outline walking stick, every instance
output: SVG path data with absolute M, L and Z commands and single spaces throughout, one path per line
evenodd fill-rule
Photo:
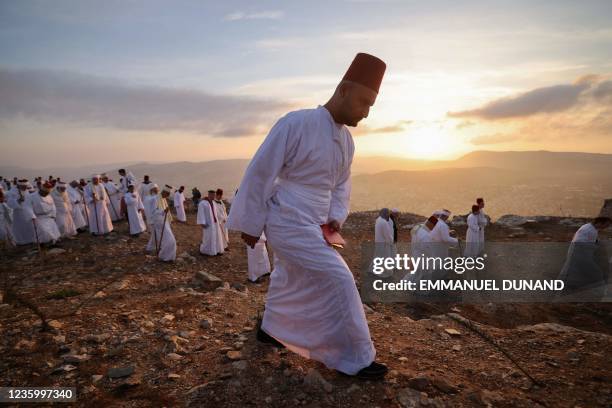
M 161 250 L 161 246 L 163 242 L 163 237 L 165 228 L 165 224 L 167 217 L 167 213 L 168 215 L 169 208 L 166 208 L 163 220 L 162 229 L 160 240 L 159 247 L 157 251 L 157 255 L 159 258 L 159 253 Z
M 93 185 L 92 187 L 92 195 L 94 207 L 94 213 L 96 222 L 97 232 L 96 230 L 97 235 L 100 235 L 100 231 L 98 218 L 96 196 L 95 191 Z
M 156 254 L 160 253 L 159 252 L 157 237 L 156 231 L 156 227 L 154 223 L 152 223 L 153 232 L 155 243 Z
M 42 254 L 41 247 L 38 234 L 36 223 L 36 219 L 33 218 L 32 220 L 34 228 L 36 241 L 39 253 Z
M 113 204 L 111 196 L 108 191 L 105 185 L 104 184 L 104 189 L 109 199 L 109 202 L 114 213 L 118 221 L 120 219 L 119 215 L 117 213 Z

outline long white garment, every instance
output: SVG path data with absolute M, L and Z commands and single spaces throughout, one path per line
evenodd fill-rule
M 130 185 L 134 185 L 135 189 L 135 191 L 139 191 L 136 179 L 132 172 L 127 171 L 125 178 L 124 176 L 120 176 L 120 184 L 119 189 L 122 194 L 123 194 L 127 193 L 129 184 Z M 147 197 L 145 196 L 140 196 L 143 197 Z
M 8 242 L 14 245 L 14 239 L 12 231 L 13 219 L 13 210 L 9 207 L 7 203 L 3 202 L 0 205 L 0 242 Z
M 393 244 L 393 231 L 392 226 L 388 221 L 383 218 L 379 216 L 376 220 L 375 227 L 375 240 L 374 238 L 375 243 L 380 243 Z
M 55 188 L 51 194 L 56 208 L 56 216 L 55 221 L 62 237 L 69 237 L 77 235 L 76 227 L 73 221 L 72 214 L 72 206 L 70 202 L 70 199 L 67 193 L 61 193 Z
M 214 202 L 208 201 L 208 199 L 202 199 L 198 205 L 197 224 L 203 226 L 202 241 L 200 248 L 200 253 L 211 256 L 224 253 L 223 236 L 219 220 Z
M 593 243 L 597 241 L 598 237 L 598 231 L 592 223 L 588 223 L 581 226 L 576 232 L 573 237 L 572 242 L 578 242 Z
M 147 246 L 147 251 L 159 251 L 159 259 L 163 261 L 174 261 L 176 258 L 176 241 L 171 228 L 171 214 L 166 215 L 164 209 L 168 207 L 166 200 L 156 195 L 150 196 L 146 198 L 145 207 L 145 211 L 147 215 L 147 219 L 151 232 L 151 236 Z
M 61 235 L 55 220 L 56 216 L 56 208 L 53 199 L 50 194 L 44 197 L 37 193 L 32 194 L 27 198 L 30 200 L 33 211 L 36 216 L 35 225 L 38 240 L 41 244 L 51 242 L 53 243 L 59 239 Z
M 150 194 L 150 189 L 156 184 L 151 182 L 148 183 L 142 182 L 138 187 L 136 190 L 138 193 L 140 197 L 148 197 Z
M 458 245 L 458 239 L 450 236 L 450 232 L 449 227 L 447 223 L 440 218 L 437 223 L 431 232 L 431 238 L 432 244 L 433 256 L 440 257 L 444 258 L 449 256 L 449 247 Z
M 113 226 L 111 218 L 108 212 L 108 204 L 107 206 L 108 197 L 105 191 L 104 186 L 100 183 L 96 185 L 90 183 L 85 187 L 84 191 L 87 207 L 87 211 L 89 218 L 89 229 L 92 234 L 97 234 L 97 235 L 109 233 L 113 230 Z
M 146 231 L 146 225 L 143 219 L 142 214 L 140 210 L 144 210 L 144 206 L 140 198 L 137 193 L 129 193 L 129 192 L 124 195 L 125 205 L 126 203 L 129 224 L 130 230 L 130 234 L 133 235 L 141 233 Z
M 119 189 L 113 182 L 107 181 L 109 182 L 103 183 L 106 189 L 106 192 L 109 199 L 107 202 L 107 209 L 112 221 L 114 222 L 121 219 L 121 193 Z
M 186 222 L 186 217 L 184 204 L 185 200 L 185 198 L 184 194 L 178 191 L 174 192 L 174 196 L 173 200 L 176 213 L 177 220 L 181 222 Z
M 85 215 L 85 209 L 84 198 L 80 190 L 72 187 L 68 185 L 67 191 L 71 204 L 71 212 L 73 221 L 75 228 L 79 229 L 87 227 L 87 221 Z
M 13 211 L 13 217 L 12 232 L 16 245 L 23 245 L 32 243 L 36 241 L 34 228 L 32 219 L 36 218 L 33 212 L 31 205 L 31 201 L 28 199 L 29 193 L 21 190 L 9 195 L 7 204 Z
M 251 282 L 255 282 L 260 277 L 270 273 L 271 269 L 268 252 L 266 246 L 266 238 L 265 233 L 263 233 L 253 249 L 246 244 L 248 259 L 248 278 Z
M 228 216 L 227 211 L 225 204 L 222 200 L 214 200 L 214 202 L 219 220 L 219 224 L 221 229 L 222 235 L 222 242 L 223 248 L 227 248 L 229 244 L 229 237 L 228 230 L 226 225 Z
M 355 374 L 372 363 L 376 353 L 371 340 L 363 307 L 352 273 L 341 256 L 324 241 L 320 225 L 336 219 L 342 225 L 348 216 L 350 189 L 350 168 L 354 151 L 353 140 L 347 128 L 334 122 L 329 112 L 323 107 L 289 113 L 276 123 L 250 163 L 233 202 L 227 225 L 229 229 L 241 231 L 253 236 L 260 236 L 265 226 L 266 237 L 276 257 L 267 296 L 262 329 L 302 356 L 320 361 L 330 368 L 349 374 Z
M 487 218 L 485 212 L 483 208 L 481 208 L 478 215 L 478 223 L 480 228 L 479 233 L 479 253 L 482 253 L 484 251 L 485 243 L 485 228 L 488 224 Z
M 478 220 L 478 215 L 470 213 L 467 218 L 466 245 L 464 256 L 469 257 L 473 257 L 477 256 L 480 252 L 480 228 Z

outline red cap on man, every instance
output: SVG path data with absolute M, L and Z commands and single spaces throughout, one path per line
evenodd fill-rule
M 342 80 L 357 83 L 367 87 L 378 93 L 386 68 L 386 64 L 380 59 L 367 53 L 358 53 L 349 67 Z

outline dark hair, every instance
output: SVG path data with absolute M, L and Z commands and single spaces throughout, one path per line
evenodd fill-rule
M 599 224 L 601 225 L 612 222 L 612 219 L 609 217 L 601 216 L 597 216 L 599 217 L 595 217 L 592 222 L 594 224 Z
M 223 194 L 223 190 L 219 188 L 216 190 L 216 194 L 221 195 Z
M 216 191 L 214 190 L 208 190 L 208 192 L 209 194 L 214 193 L 216 193 Z
M 484 199 L 481 197 L 477 198 L 476 201 L 477 203 L 481 203 L 484 202 Z
M 125 169 L 119 169 L 118 172 L 121 173 L 125 173 Z
M 472 205 L 472 213 L 473 213 L 480 210 L 480 207 L 477 205 Z

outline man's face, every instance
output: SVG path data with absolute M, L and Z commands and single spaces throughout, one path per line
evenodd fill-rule
M 98 178 L 94 178 L 93 177 L 92 182 L 94 185 L 98 185 L 99 184 L 99 180 Z
M 217 194 L 219 193 L 215 194 L 215 197 L 217 200 L 221 200 L 222 198 L 222 194 Z
M 179 190 L 180 194 L 181 193 L 184 191 L 184 187 L 180 187 Z
M 344 125 L 355 127 L 363 119 L 368 117 L 370 108 L 374 105 L 377 96 L 376 92 L 362 85 L 353 83 L 341 85 L 340 94 L 342 101 L 341 118 L 339 118 Z
M 208 193 L 208 199 L 210 200 L 214 200 L 215 198 L 215 193 Z
M 134 192 L 134 188 L 132 185 L 128 187 L 128 191 L 129 193 L 133 193 Z
M 478 204 L 481 209 L 485 207 L 485 205 L 484 201 L 480 201 Z

